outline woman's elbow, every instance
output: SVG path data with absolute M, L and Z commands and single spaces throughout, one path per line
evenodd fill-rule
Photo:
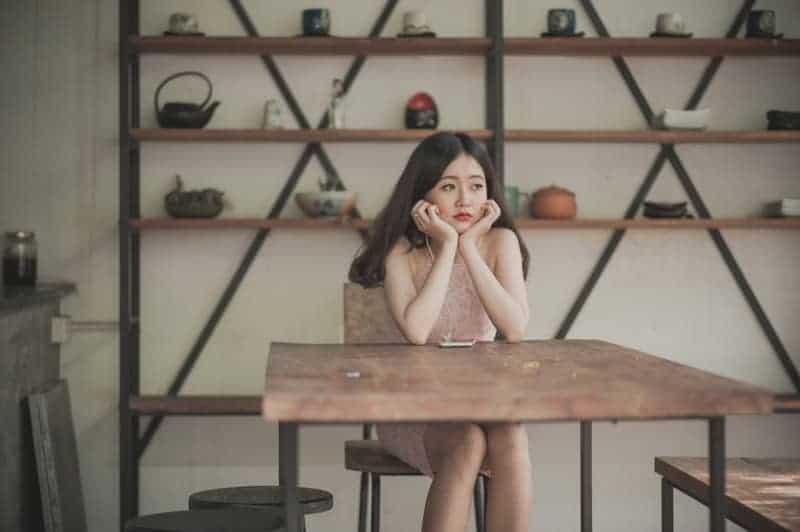
M 503 335 L 507 342 L 512 343 L 517 343 L 521 342 L 524 338 L 526 331 L 527 321 L 518 326 L 511 328 L 502 331 Z
M 509 332 L 504 334 L 505 339 L 509 343 L 518 343 L 522 341 L 524 335 L 523 335 L 522 331 Z
M 406 330 L 403 331 L 404 335 L 409 342 L 414 345 L 424 345 L 427 341 L 428 334 L 416 331 L 410 331 Z
M 406 335 L 407 340 L 412 344 L 415 345 L 425 345 L 427 340 L 427 338 L 420 335 Z

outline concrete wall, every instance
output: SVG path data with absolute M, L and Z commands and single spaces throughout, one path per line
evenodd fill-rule
M 0 229 L 26 226 L 38 231 L 42 277 L 75 280 L 80 290 L 63 305 L 78 320 L 117 318 L 117 15 L 115 3 L 96 0 L 35 1 L 4 4 L 0 18 L 3 37 L 0 117 L 8 129 L 0 146 Z M 597 337 L 639 348 L 679 362 L 788 393 L 792 387 L 713 244 L 705 231 L 629 231 L 572 330 L 570 337 Z M 269 238 L 188 381 L 185 393 L 259 394 L 270 341 L 338 341 L 341 337 L 341 284 L 360 241 L 356 233 L 281 230 Z M 195 339 L 253 235 L 248 231 L 164 232 L 145 233 L 142 244 L 142 390 L 162 394 Z M 168 419 L 144 457 L 141 480 L 141 512 L 184 508 L 189 492 L 222 485 L 277 482 L 277 430 L 253 418 Z M 506 58 L 506 125 L 510 128 L 643 128 L 645 123 L 608 58 Z M 703 455 L 706 450 L 706 425 L 691 421 L 595 425 L 595 530 L 659 530 L 659 484 L 652 465 L 654 455 Z M 162 144 L 142 146 L 142 214 L 161 216 L 162 198 L 179 172 L 188 187 L 220 186 L 232 203 L 228 216 L 265 215 L 303 147 L 296 144 Z M 117 337 L 111 333 L 77 336 L 64 348 L 62 374 L 70 380 L 90 531 L 113 530 L 117 521 Z M 401 127 L 405 100 L 416 90 L 428 90 L 439 104 L 442 128 L 483 127 L 484 63 L 481 58 L 370 58 L 347 98 L 347 126 L 368 128 Z M 657 153 L 656 145 L 529 143 L 507 145 L 507 181 L 527 191 L 556 182 L 577 192 L 581 217 L 620 217 Z M 765 201 L 800 194 L 797 145 L 681 145 L 677 149 L 714 217 L 756 215 Z M 593 266 L 610 231 L 524 231 L 533 259 L 528 291 L 533 309 L 527 338 L 551 338 Z M 713 107 L 712 129 L 764 128 L 766 109 L 800 109 L 800 61 L 796 58 L 726 59 L 701 106 Z M 221 104 L 209 127 L 259 127 L 264 100 L 279 94 L 257 57 L 158 56 L 142 57 L 142 125 L 155 125 L 150 99 L 157 84 L 173 71 L 199 69 L 211 77 Z M 725 237 L 796 364 L 800 362 L 797 231 L 728 230 Z M 533 531 L 564 531 L 578 528 L 578 427 L 572 423 L 529 426 L 534 472 Z M 354 530 L 357 475 L 343 470 L 342 440 L 358 435 L 358 427 L 313 428 L 301 431 L 302 483 L 334 491 L 334 510 L 309 519 L 310 530 Z M 325 147 L 348 187 L 358 191 L 360 209 L 369 218 L 381 207 L 413 146 L 411 143 L 330 145 Z M 597 2 L 612 36 L 648 34 L 659 11 L 679 11 L 697 37 L 721 37 L 740 5 L 736 1 Z M 331 6 L 335 35 L 366 35 L 382 2 L 244 2 L 262 35 L 298 34 L 301 8 Z M 800 456 L 798 416 L 732 418 L 727 426 L 729 455 Z M 684 105 L 707 59 L 643 58 L 628 61 L 654 109 Z M 276 61 L 312 123 L 322 115 L 331 78 L 344 74 L 350 58 L 277 56 Z M 399 32 L 404 9 L 423 8 L 439 36 L 482 36 L 483 1 L 401 1 L 384 34 Z M 142 34 L 161 34 L 171 11 L 194 11 L 208 35 L 244 34 L 226 1 L 142 2 Z M 385 481 L 384 531 L 417 529 L 428 482 L 411 478 Z M 508 1 L 504 10 L 507 36 L 528 36 L 543 32 L 547 2 Z M 764 0 L 757 7 L 775 9 L 786 37 L 800 37 L 800 6 L 791 0 Z M 679 530 L 701 530 L 706 524 L 706 511 L 684 496 L 675 501 Z M 649 198 L 667 201 L 685 199 L 671 168 L 665 168 Z M 200 97 L 203 87 L 191 81 L 169 88 L 165 100 Z M 313 161 L 297 188 L 312 191 L 323 170 Z M 558 4 L 578 10 L 578 27 L 593 35 L 577 1 Z M 301 215 L 292 203 L 284 216 Z

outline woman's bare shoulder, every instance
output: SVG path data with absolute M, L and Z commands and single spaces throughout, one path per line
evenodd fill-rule
M 513 254 L 515 249 L 519 250 L 519 243 L 516 235 L 511 229 L 503 227 L 493 227 L 487 234 L 486 255 L 492 264 L 496 264 L 497 258 L 501 256 L 508 256 L 509 251 Z

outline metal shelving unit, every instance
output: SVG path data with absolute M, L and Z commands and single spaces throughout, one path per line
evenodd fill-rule
M 504 147 L 506 142 L 656 142 L 662 147 L 622 219 L 554 221 L 517 219 L 521 229 L 613 229 L 613 234 L 555 337 L 564 339 L 627 229 L 707 229 L 752 309 L 796 389 L 800 391 L 800 376 L 720 233 L 719 229 L 800 229 L 800 220 L 759 218 L 713 219 L 674 150 L 674 143 L 800 142 L 800 131 L 705 131 L 701 132 L 593 130 L 506 130 L 504 124 L 503 91 L 503 57 L 509 55 L 610 56 L 649 124 L 653 113 L 622 56 L 702 56 L 713 57 L 685 108 L 695 108 L 725 56 L 775 56 L 800 55 L 800 39 L 767 40 L 735 38 L 755 0 L 745 0 L 724 39 L 688 39 L 611 38 L 591 1 L 580 0 L 599 37 L 582 39 L 503 38 L 503 0 L 485 0 L 486 37 L 477 38 L 396 39 L 379 37 L 398 0 L 387 0 L 368 37 L 304 38 L 261 37 L 239 0 L 228 0 L 247 37 L 152 37 L 139 35 L 139 0 L 119 0 L 119 43 L 120 159 L 119 163 L 120 349 L 119 403 L 120 425 L 120 522 L 138 514 L 139 460 L 166 415 L 258 415 L 261 398 L 246 396 L 177 396 L 181 388 L 271 230 L 287 228 L 365 230 L 369 224 L 356 210 L 352 218 L 339 220 L 284 219 L 279 217 L 309 160 L 315 156 L 329 175 L 339 175 L 321 143 L 335 142 L 417 142 L 430 132 L 415 130 L 329 130 L 325 118 L 315 127 L 308 122 L 271 55 L 356 55 L 344 78 L 345 91 L 352 85 L 368 55 L 384 56 L 447 55 L 485 57 L 486 128 L 466 131 L 485 142 L 501 179 L 504 173 Z M 254 239 L 164 396 L 140 395 L 140 239 L 143 232 L 155 230 L 199 230 L 220 229 L 255 230 Z M 140 144 L 144 142 L 294 142 L 307 144 L 266 218 L 249 219 L 180 220 L 165 218 L 140 218 Z M 177 54 L 258 55 L 301 129 L 293 130 L 208 129 L 196 130 L 144 129 L 140 127 L 139 55 L 161 53 Z M 635 217 L 662 167 L 668 162 L 676 170 L 699 219 L 652 220 Z M 582 501 L 589 499 L 591 426 L 581 424 Z M 780 411 L 798 411 L 798 395 L 779 396 Z M 591 505 L 582 505 L 582 530 L 591 530 Z M 140 425 L 142 416 L 150 419 L 144 431 Z M 339 179 L 338 188 L 346 188 Z

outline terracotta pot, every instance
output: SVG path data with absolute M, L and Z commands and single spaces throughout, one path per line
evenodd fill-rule
M 532 194 L 530 205 L 530 209 L 531 215 L 535 218 L 552 219 L 574 219 L 577 213 L 577 207 L 574 193 L 566 189 L 552 185 L 551 186 L 538 189 Z

